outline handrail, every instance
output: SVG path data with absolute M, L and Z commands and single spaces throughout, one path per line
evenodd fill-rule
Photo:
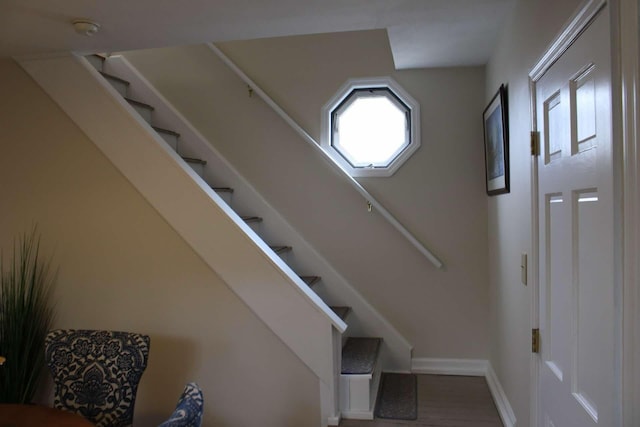
M 376 208 L 381 214 L 387 220 L 421 253 L 438 269 L 444 269 L 444 264 L 427 248 L 418 240 L 379 202 L 356 180 L 347 172 L 343 169 L 337 161 L 327 154 L 315 140 L 297 123 L 270 97 L 228 57 L 216 46 L 212 43 L 207 43 L 208 47 L 234 72 L 268 105 L 287 123 L 308 143 L 317 151 L 323 155 L 349 182 L 367 201 L 370 205 Z

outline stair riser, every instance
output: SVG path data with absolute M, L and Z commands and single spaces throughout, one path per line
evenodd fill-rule
M 261 224 L 260 222 L 250 222 L 246 224 L 257 234 L 260 234 L 260 230 Z
M 350 337 L 346 334 L 343 334 L 341 338 L 341 346 L 344 347 L 344 346 L 349 338 Z
M 289 264 L 290 256 L 289 257 L 290 253 L 288 252 L 283 252 L 285 253 L 278 254 L 281 259 L 286 263 Z
M 232 198 L 233 194 L 228 192 L 217 192 L 218 195 L 224 200 L 227 205 L 232 206 Z
M 374 411 L 382 372 L 381 357 L 378 357 L 375 369 L 372 375 L 340 375 L 340 409 L 344 419 L 357 419 L 370 420 L 374 418 Z
M 152 120 L 152 110 L 143 106 L 135 104 L 130 103 L 130 104 L 142 118 L 150 124 L 151 124 Z
M 99 71 L 105 71 L 103 70 L 103 66 L 104 62 L 103 59 L 97 57 L 93 55 L 90 55 L 85 57 L 94 68 Z
M 204 167 L 205 165 L 198 163 L 187 162 L 190 167 L 201 177 L 204 177 Z
M 124 82 L 106 77 L 106 79 L 111 85 L 121 96 L 126 97 L 128 96 L 128 85 Z
M 178 137 L 174 135 L 166 133 L 161 132 L 157 132 L 173 150 L 177 152 L 178 150 Z

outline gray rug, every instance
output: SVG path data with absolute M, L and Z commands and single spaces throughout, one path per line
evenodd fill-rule
M 417 377 L 412 374 L 383 373 L 381 380 L 380 390 L 376 407 L 375 414 L 376 418 L 403 420 L 417 420 Z

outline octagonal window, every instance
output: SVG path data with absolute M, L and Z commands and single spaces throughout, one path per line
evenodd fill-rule
M 421 145 L 418 135 L 419 107 L 416 101 L 411 97 L 390 78 L 349 81 L 323 109 L 323 132 L 322 145 L 325 151 L 344 169 L 353 176 L 389 176 Z

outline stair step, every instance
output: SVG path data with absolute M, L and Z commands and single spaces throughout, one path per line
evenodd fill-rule
M 102 76 L 110 83 L 112 87 L 117 90 L 120 95 L 126 98 L 127 97 L 128 89 L 131 83 L 119 77 L 106 73 L 102 71 L 99 71 Z
M 263 218 L 255 216 L 241 216 L 241 217 L 245 222 L 250 223 L 258 223 L 263 221 Z
M 340 379 L 340 411 L 344 419 L 374 419 L 374 413 L 379 387 L 382 370 L 381 344 L 382 338 L 371 338 L 349 337 L 342 350 L 342 365 Z
M 101 71 L 100 70 L 100 74 L 107 79 L 117 81 L 123 84 L 123 85 L 130 86 L 130 82 L 117 76 Z
M 330 307 L 336 314 L 343 322 L 351 311 L 351 307 L 345 306 L 332 306 Z
M 213 187 L 212 185 L 212 189 L 224 200 L 227 205 L 232 206 L 232 196 L 234 191 L 232 188 L 228 187 Z
M 220 193 L 232 193 L 234 192 L 233 188 L 227 187 L 212 187 L 213 190 Z
M 205 165 L 207 164 L 206 160 L 201 159 L 197 158 L 185 157 L 183 156 L 182 158 L 185 162 L 193 164 L 198 164 Z
M 129 98 L 125 97 L 124 99 L 143 117 L 143 119 L 149 123 L 151 123 L 152 117 L 152 112 L 154 111 L 154 107 L 146 103 Z
M 292 249 L 292 247 L 290 246 L 278 245 L 274 246 L 270 246 L 270 247 L 276 254 L 280 255 L 291 251 Z
M 152 126 L 153 129 L 171 146 L 174 151 L 178 152 L 178 138 L 181 137 L 179 133 L 166 129 L 161 128 L 154 126 Z
M 350 337 L 346 343 L 342 350 L 342 369 L 341 373 L 344 375 L 364 375 L 373 374 L 380 348 L 382 338 L 360 338 Z
M 317 276 L 300 276 L 300 278 L 308 285 L 306 286 L 312 287 L 316 284 L 321 280 L 321 277 Z
M 167 129 L 155 126 L 152 126 L 153 129 L 160 133 L 164 133 L 178 137 L 180 137 L 180 134 L 174 131 Z
M 204 160 L 196 158 L 186 157 L 183 156 L 182 158 L 200 177 L 204 178 L 204 166 L 208 163 Z
M 89 62 L 96 70 L 101 71 L 103 70 L 103 65 L 106 58 L 105 56 L 98 54 L 91 54 L 93 55 L 88 55 L 85 57 Z

